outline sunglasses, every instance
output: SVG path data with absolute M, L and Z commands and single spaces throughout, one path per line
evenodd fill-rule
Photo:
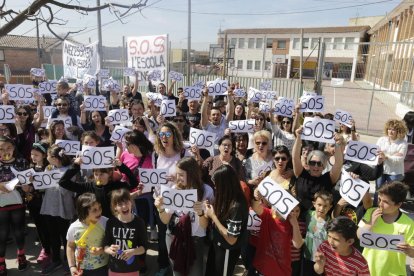
M 282 124 L 291 124 L 291 122 L 289 121 L 282 121 Z
M 16 112 L 17 115 L 22 116 L 28 116 L 28 113 L 24 112 Z
M 173 122 L 180 122 L 181 123 L 185 121 L 182 119 L 174 119 Z
M 260 121 L 264 121 L 264 119 L 260 117 L 259 117 L 254 120 Z
M 260 145 L 266 146 L 268 143 L 266 142 L 255 142 L 255 144 L 259 146 Z
M 60 104 L 56 104 L 56 106 L 68 106 L 68 104 L 64 103 L 66 104 L 62 103 L 58 103 Z
M 166 132 L 159 132 L 158 136 L 161 138 L 166 137 L 166 138 L 170 138 L 172 136 L 172 132 L 168 131 Z
M 280 161 L 287 161 L 287 158 L 285 157 L 275 157 L 274 160 L 278 162 L 278 161 L 282 160 Z
M 314 166 L 315 168 L 315 166 L 320 167 L 324 166 L 323 165 L 321 161 L 316 161 L 310 160 L 309 163 L 310 166 Z

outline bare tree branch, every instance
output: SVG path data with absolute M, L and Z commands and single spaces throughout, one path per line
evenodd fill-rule
M 147 5 L 148 0 L 140 0 L 137 4 L 127 5 L 115 3 L 109 3 L 99 6 L 91 7 L 79 6 L 61 3 L 57 1 L 53 0 L 50 0 L 49 3 L 60 7 L 66 9 L 75 9 L 89 12 L 101 10 L 108 8 L 112 5 L 113 6 L 126 9 L 130 9 L 132 6 L 134 9 L 138 9 Z

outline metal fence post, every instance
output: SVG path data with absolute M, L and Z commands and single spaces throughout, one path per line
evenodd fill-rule
M 379 46 L 378 56 L 377 54 L 375 57 L 376 59 L 377 57 L 377 65 L 375 71 L 375 73 L 373 81 L 372 92 L 370 104 L 368 115 L 367 126 L 366 131 L 368 135 L 369 133 L 369 128 L 370 120 L 372 109 L 372 108 L 374 97 L 376 82 L 377 75 L 379 66 L 379 60 L 381 52 L 381 47 L 383 46 Z

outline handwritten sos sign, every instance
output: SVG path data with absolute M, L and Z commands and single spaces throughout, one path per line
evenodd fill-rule
M 248 91 L 248 102 L 260 102 L 262 99 L 262 91 L 259 90 L 252 87 L 250 87 Z
M 351 120 L 353 119 L 350 113 L 346 111 L 341 110 L 337 109 L 334 116 L 334 120 L 339 123 L 343 124 L 350 128 L 352 127 L 352 125 Z
M 294 101 L 291 99 L 280 97 L 275 103 L 273 113 L 279 115 L 287 117 L 293 117 L 293 112 L 295 107 L 294 105 Z
M 109 69 L 100 69 L 98 73 L 98 76 L 102 78 L 109 78 L 110 74 L 110 73 Z
M 363 197 L 369 189 L 371 185 L 365 182 L 360 179 L 353 179 L 349 173 L 344 170 L 342 172 L 340 190 L 340 195 L 350 204 L 355 207 L 357 207 L 362 199 Z
M 126 76 L 135 76 L 135 69 L 133 68 L 124 68 L 123 71 L 123 75 Z
M 281 186 L 268 176 L 259 184 L 258 188 L 260 193 L 276 210 L 285 220 L 289 214 L 293 209 L 299 202 Z
M 139 177 L 140 183 L 144 184 L 143 192 L 150 192 L 153 186 L 154 187 L 158 187 L 161 185 L 166 185 L 168 182 L 167 178 L 167 174 L 168 170 L 166 169 L 139 169 Z
M 30 178 L 32 176 L 36 173 L 35 172 L 33 168 L 23 171 L 17 171 L 15 168 L 11 167 L 11 170 L 12 172 L 19 181 L 20 184 L 23 185 L 29 184 L 31 183 Z
M 398 249 L 397 246 L 399 243 L 404 243 L 404 236 L 402 235 L 393 235 L 379 234 L 371 232 L 366 231 L 361 234 L 360 242 L 360 246 L 362 247 L 383 250 L 393 251 L 401 253 L 401 250 Z
M 226 80 L 222 80 L 218 79 L 216 80 L 207 82 L 208 91 L 210 96 L 212 96 L 225 95 L 227 91 L 228 87 L 228 81 Z
M 357 141 L 349 141 L 346 148 L 344 159 L 346 160 L 355 161 L 361 163 L 363 163 L 369 165 L 377 165 L 378 163 L 378 157 L 377 152 L 380 148 L 376 145 Z
M 324 97 L 322 96 L 316 95 L 318 96 L 305 96 L 301 97 L 300 106 L 299 111 L 303 113 L 304 112 L 323 112 L 324 110 Z
M 52 106 L 43 106 L 44 117 L 47 118 L 51 116 L 54 110 L 56 110 L 56 107 Z
M 204 81 L 200 80 L 196 80 L 198 81 L 194 82 L 192 86 L 194 86 L 202 89 L 203 87 L 204 89 L 204 83 L 205 85 Z
M 58 117 L 59 118 L 50 118 L 48 119 L 48 123 L 46 127 L 48 129 L 49 129 L 51 124 L 52 124 L 53 121 L 63 121 L 64 125 L 65 130 L 66 129 L 72 126 L 72 121 L 71 117 L 68 117 L 63 119 Z
M 194 204 L 197 200 L 197 189 L 180 190 L 167 187 L 166 185 L 161 185 L 161 195 L 163 199 L 163 204 L 164 208 L 171 210 L 182 211 L 193 211 Z
M 156 106 L 160 107 L 163 99 L 163 97 L 160 93 L 156 93 L 148 92 L 146 94 L 147 98 L 153 102 Z
M 108 112 L 107 120 L 108 124 L 113 125 L 124 123 L 129 123 L 130 119 L 128 110 L 126 109 L 113 109 Z
M 266 113 L 270 112 L 270 103 L 266 102 L 260 102 L 259 105 L 259 110 L 262 112 Z
M 111 78 L 107 78 L 109 79 L 104 79 L 102 80 L 102 84 L 103 90 L 110 91 L 108 90 L 112 90 L 116 92 L 120 92 L 121 91 L 121 87 L 118 82 L 118 81 Z
M 15 123 L 15 109 L 13 105 L 0 105 L 0 123 Z
M 214 142 L 216 138 L 216 133 L 206 131 L 197 129 L 195 128 L 190 128 L 189 141 L 191 145 L 195 145 L 199 148 L 210 149 L 214 147 Z
M 265 90 L 266 91 L 271 89 L 272 85 L 272 81 L 271 80 L 267 80 L 262 82 L 261 82 L 259 86 L 260 91 L 261 90 Z
M 147 75 L 148 79 L 148 80 L 155 81 L 162 80 L 163 74 L 161 70 L 160 70 L 157 69 L 152 71 Z
M 265 163 L 260 166 L 255 170 L 257 173 L 257 175 L 262 175 L 268 171 L 271 171 L 273 168 L 273 161 L 271 161 L 266 163 Z
M 57 139 L 55 143 L 60 147 L 64 149 L 65 154 L 72 156 L 74 156 L 81 150 L 80 141 L 64 140 Z
M 270 101 L 276 99 L 277 97 L 277 92 L 275 91 L 261 91 L 262 99 L 262 100 L 266 101 Z
M 12 84 L 7 84 L 6 83 L 5 88 L 9 95 L 9 100 L 13 100 L 14 101 L 19 100 L 23 100 L 34 101 L 34 96 L 33 87 L 32 85 Z
M 103 96 L 94 96 L 90 95 L 92 96 L 84 96 L 84 102 L 83 102 L 86 111 L 106 111 L 106 98 Z
M 301 137 L 304 140 L 314 141 L 333 144 L 335 142 L 334 138 L 335 132 L 335 122 L 331 120 L 323 119 L 316 118 L 306 117 L 303 124 L 303 128 L 302 132 Z
M 229 129 L 234 133 L 253 133 L 254 131 L 255 121 L 254 119 L 250 119 L 248 120 L 243 120 L 229 121 Z
M 124 141 L 124 137 L 126 133 L 131 131 L 131 129 L 124 127 L 120 126 L 116 126 L 114 130 L 113 130 L 111 135 L 110 140 L 116 142 L 122 142 Z
M 194 86 L 186 86 L 185 88 L 184 86 L 183 93 L 184 97 L 190 101 L 191 100 L 200 100 L 202 96 L 202 88 L 201 88 Z
M 45 75 L 45 70 L 40 68 L 31 68 L 30 72 L 33 76 L 38 77 L 44 77 Z
M 169 79 L 174 80 L 178 82 L 178 81 L 182 81 L 183 79 L 183 74 L 178 72 L 172 71 L 170 71 L 169 74 Z
M 96 84 L 96 77 L 88 74 L 84 74 L 83 79 L 83 84 L 86 85 L 87 88 L 95 88 Z
M 82 158 L 81 169 L 105 168 L 113 167 L 113 161 L 115 157 L 114 151 L 114 147 L 98 147 L 86 146 L 82 146 L 82 154 L 81 152 Z
M 50 170 L 52 171 L 39 172 L 35 172 L 32 177 L 33 177 L 33 181 L 32 182 L 34 189 L 38 190 L 49 189 L 47 188 L 59 187 L 58 183 L 61 178 L 62 178 L 63 174 L 64 173 L 58 170 Z
M 164 117 L 172 117 L 176 116 L 176 105 L 175 100 L 167 100 L 163 99 L 161 103 L 160 114 Z
M 234 92 L 234 97 L 244 98 L 246 95 L 246 91 L 243 89 L 237 88 L 239 89 L 236 89 L 232 92 Z
M 55 80 L 49 80 L 51 81 L 43 82 L 39 83 L 38 88 L 40 93 L 42 94 L 53 93 L 57 93 L 57 81 Z
M 254 211 L 254 210 L 249 209 L 249 214 L 247 226 L 247 230 L 252 231 L 259 231 L 261 226 L 262 221 L 259 217 Z

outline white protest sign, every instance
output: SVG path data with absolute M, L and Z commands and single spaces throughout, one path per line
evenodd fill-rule
M 51 124 L 53 123 L 51 122 L 58 121 L 63 121 L 64 125 L 65 130 L 66 129 L 72 126 L 72 121 L 71 117 L 68 117 L 64 119 L 57 117 L 59 118 L 50 118 L 48 119 L 48 123 L 46 127 L 48 129 L 49 129 Z
M 52 106 L 43 106 L 43 109 L 44 117 L 47 118 L 51 116 L 54 110 L 56 110 L 56 107 Z
M 292 99 L 288 99 L 283 97 L 280 97 L 275 103 L 274 107 L 272 108 L 274 109 L 273 113 L 279 115 L 287 117 L 293 117 L 293 113 L 295 106 L 294 102 Z
M 52 80 L 48 81 L 39 83 L 38 87 L 39 91 L 41 94 L 52 93 L 57 93 L 57 83 L 59 83 L 55 80 Z
M 114 130 L 112 132 L 110 140 L 116 142 L 122 142 L 124 141 L 124 137 L 126 133 L 131 131 L 131 129 L 124 127 L 120 126 L 116 126 Z
M 45 75 L 45 70 L 40 68 L 31 68 L 30 71 L 31 74 L 36 77 L 44 77 Z
M 189 139 L 190 144 L 202 149 L 212 149 L 214 146 L 214 142 L 216 138 L 216 133 L 206 131 L 197 129 L 195 128 L 190 128 Z
M 32 177 L 33 177 L 33 181 L 32 182 L 34 189 L 39 190 L 46 189 L 59 186 L 58 183 L 61 178 L 62 178 L 63 174 L 64 173 L 58 170 L 50 170 L 52 171 L 39 172 L 35 172 Z
M 272 85 L 272 81 L 270 80 L 266 80 L 262 82 L 261 82 L 259 86 L 260 91 L 261 90 L 265 90 L 266 91 L 270 89 L 271 89 Z
M 236 89 L 232 92 L 234 92 L 234 97 L 245 97 L 246 95 L 246 91 L 243 89 L 237 88 L 239 89 Z
M 83 80 L 81 79 L 77 79 L 75 84 L 77 91 L 77 92 L 82 93 L 84 92 Z
M 124 123 L 128 123 L 130 122 L 129 111 L 126 109 L 113 109 L 108 112 L 107 120 L 108 124 L 113 125 Z
M 83 84 L 86 85 L 87 88 L 92 88 L 92 89 L 96 87 L 96 77 L 92 75 L 86 74 L 84 74 L 83 79 Z
M 335 142 L 334 138 L 335 132 L 335 122 L 332 120 L 323 119 L 308 117 L 306 117 L 304 121 L 303 126 L 301 137 L 304 140 L 320 142 L 333 144 Z
M 357 162 L 362 163 L 369 165 L 377 165 L 378 163 L 378 158 L 377 151 L 379 151 L 379 147 L 377 145 L 356 141 L 351 141 L 353 140 L 349 141 L 346 147 L 344 159 Z
M 302 96 L 302 97 L 305 96 L 317 96 L 317 93 L 313 91 L 308 91 L 304 90 Z
M 64 149 L 65 154 L 68 155 L 72 156 L 76 156 L 77 152 L 79 152 L 81 148 L 80 143 L 80 141 L 65 140 L 57 139 L 55 142 L 55 144 Z
M 364 231 L 361 235 L 360 241 L 360 245 L 361 247 L 370 248 L 381 250 L 385 250 L 394 251 L 399 253 L 403 253 L 397 247 L 398 244 L 403 243 L 405 242 L 404 237 L 403 235 L 390 235 L 373 233 L 373 232 Z
M 15 107 L 12 105 L 0 105 L 0 123 L 15 123 Z
M 170 71 L 169 74 L 169 78 L 170 80 L 174 80 L 178 82 L 178 81 L 182 81 L 183 79 L 183 74 L 178 72 L 172 71 Z
M 202 88 L 201 88 L 194 86 L 185 86 L 183 90 L 183 93 L 184 97 L 190 101 L 193 100 L 200 100 L 202 96 Z
M 26 100 L 30 101 L 34 101 L 34 96 L 33 87 L 32 85 L 12 84 L 5 84 L 5 88 L 9 95 L 9 100 L 16 101 Z
M 262 112 L 266 113 L 270 112 L 270 103 L 268 102 L 260 102 L 259 105 L 259 111 Z
M 194 204 L 197 200 L 197 189 L 189 189 L 181 190 L 170 188 L 165 185 L 161 185 L 161 195 L 163 199 L 163 207 L 170 210 L 185 211 L 193 211 Z
M 247 120 L 243 120 L 229 121 L 228 126 L 232 133 L 254 133 L 255 121 L 254 119 L 249 119 Z
M 160 107 L 162 102 L 163 98 L 162 94 L 158 93 L 147 92 L 146 95 L 149 100 L 153 101 L 156 106 Z
M 343 86 L 344 82 L 344 79 L 340 78 L 332 78 L 331 81 L 331 85 L 334 86 Z
M 202 89 L 203 87 L 204 89 L 204 83 L 205 85 L 204 81 L 200 80 L 196 81 L 195 84 L 194 82 L 192 86 L 194 86 Z
M 161 115 L 164 117 L 172 117 L 176 116 L 176 104 L 174 99 L 170 100 L 167 100 L 163 99 L 161 103 L 160 114 Z
M 269 161 L 269 162 L 263 164 L 254 170 L 257 172 L 257 175 L 262 175 L 268 171 L 271 171 L 273 168 L 273 161 Z
M 109 78 L 110 74 L 110 70 L 108 69 L 100 69 L 98 73 L 98 76 L 102 78 Z
M 225 80 L 218 79 L 213 81 L 208 81 L 207 84 L 209 96 L 213 96 L 224 95 L 227 93 L 228 86 L 228 82 L 229 81 Z
M 163 74 L 161 70 L 156 69 L 154 70 L 149 72 L 147 76 L 148 78 L 148 80 L 155 81 L 161 80 L 162 76 L 162 74 Z
M 250 87 L 248 91 L 248 99 L 247 97 L 248 102 L 260 102 L 262 98 L 262 91 L 259 90 L 252 87 Z
M 152 36 L 128 37 L 127 40 L 127 51 L 128 67 L 133 68 L 138 72 L 138 79 L 143 81 L 147 79 L 147 75 L 154 70 L 158 69 L 161 73 L 160 81 L 165 82 L 167 79 L 167 75 L 166 71 L 168 60 L 167 53 L 168 55 L 168 39 L 167 35 L 156 35 Z
M 9 191 L 13 191 L 15 189 L 16 185 L 20 184 L 19 183 L 19 179 L 17 178 L 18 177 L 14 178 L 5 184 L 4 185 L 5 188 Z
M 352 127 L 352 123 L 351 120 L 353 119 L 351 114 L 349 112 L 337 109 L 334 116 L 334 120 L 339 123 L 342 124 L 343 124 L 350 128 Z
M 123 71 L 123 75 L 126 76 L 135 76 L 135 69 L 133 68 L 124 68 Z
M 153 187 L 158 187 L 161 185 L 166 185 L 168 182 L 167 178 L 167 174 L 168 170 L 166 169 L 144 169 L 139 168 L 139 181 L 144 185 L 143 192 L 149 192 L 151 191 Z
M 365 182 L 360 179 L 356 179 L 352 178 L 350 174 L 344 170 L 342 170 L 341 182 L 340 189 L 340 195 L 350 204 L 356 208 L 359 204 L 363 197 L 369 189 L 371 185 Z
M 81 152 L 82 158 L 81 169 L 85 169 L 104 168 L 114 167 L 113 165 L 113 161 L 115 157 L 114 147 L 100 147 L 84 146 L 83 144 L 82 149 L 82 154 Z
M 33 168 L 26 170 L 22 171 L 18 171 L 14 168 L 12 167 L 10 168 L 12 172 L 18 180 L 20 184 L 24 185 L 29 184 L 31 183 L 30 178 L 35 172 Z
M 299 111 L 303 113 L 304 112 L 323 112 L 324 110 L 324 96 L 320 96 L 319 95 L 315 96 L 305 96 L 301 97 Z
M 247 226 L 247 230 L 252 231 L 259 231 L 262 221 L 259 217 L 254 211 L 255 210 L 250 209 L 249 212 L 249 214 Z
M 111 77 L 112 78 L 104 79 L 101 82 L 102 90 L 108 91 L 111 90 L 118 92 L 122 91 L 121 90 L 121 87 L 118 82 L 119 81 L 115 80 Z
M 293 209 L 293 208 L 300 203 L 289 193 L 280 185 L 273 180 L 273 179 L 268 176 L 259 184 L 258 188 L 260 193 L 276 210 L 285 220 L 289 214 Z
M 103 96 L 102 95 L 96 96 L 88 95 L 90 96 L 84 96 L 84 100 L 83 104 L 85 108 L 85 111 L 106 111 L 106 98 Z
M 268 101 L 272 100 L 277 99 L 277 92 L 275 91 L 261 91 L 262 99 L 262 100 L 267 101 Z
M 82 78 L 86 74 L 95 76 L 100 67 L 100 64 L 98 50 L 98 41 L 88 45 L 84 45 L 80 44 L 78 45 L 65 40 L 63 46 L 62 53 L 64 72 L 64 76 L 70 78 Z

